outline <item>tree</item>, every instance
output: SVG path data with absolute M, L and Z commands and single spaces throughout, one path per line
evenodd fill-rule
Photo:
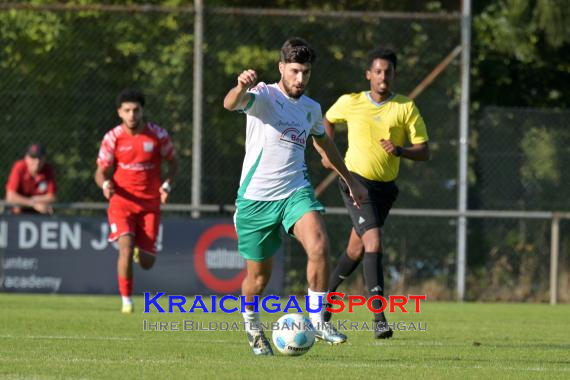
M 570 48 L 570 29 L 567 20 L 570 15 L 570 9 L 563 1 L 549 0 L 499 0 L 501 1 L 478 1 L 473 24 L 473 102 L 476 109 L 489 105 L 568 108 L 570 100 L 564 95 L 570 72 Z

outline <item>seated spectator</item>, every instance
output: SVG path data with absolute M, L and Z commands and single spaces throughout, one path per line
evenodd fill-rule
M 12 214 L 29 213 L 52 214 L 53 210 L 51 205 L 56 201 L 56 185 L 54 171 L 51 165 L 46 163 L 46 150 L 41 144 L 30 144 L 23 159 L 16 161 L 13 166 L 6 187 L 6 202 L 12 205 Z

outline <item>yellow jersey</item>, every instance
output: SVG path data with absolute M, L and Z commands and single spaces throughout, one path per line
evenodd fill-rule
M 386 152 L 380 145 L 380 139 L 389 140 L 397 146 L 404 146 L 406 140 L 413 144 L 428 142 L 428 137 L 425 124 L 417 108 L 412 100 L 402 95 L 395 94 L 390 98 L 380 103 L 375 102 L 370 96 L 369 92 L 362 92 L 342 95 L 326 113 L 326 118 L 332 123 L 339 123 L 346 122 L 348 129 L 348 147 L 345 157 L 345 162 L 349 170 L 365 178 L 376 181 L 388 182 L 396 179 L 399 173 L 400 157 Z

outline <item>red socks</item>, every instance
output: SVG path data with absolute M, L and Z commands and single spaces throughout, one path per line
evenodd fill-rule
M 131 297 L 133 292 L 133 278 L 123 278 L 119 276 L 118 277 L 119 291 L 121 296 L 126 297 Z

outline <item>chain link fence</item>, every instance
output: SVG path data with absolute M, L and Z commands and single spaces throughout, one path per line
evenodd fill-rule
M 22 156 L 27 145 L 33 141 L 46 145 L 57 172 L 59 202 L 103 202 L 102 196 L 92 180 L 98 148 L 104 133 L 119 122 L 113 100 L 124 87 L 138 86 L 147 92 L 146 117 L 169 130 L 181 157 L 181 170 L 172 195 L 172 203 L 191 204 L 192 172 L 194 9 L 133 6 L 117 7 L 36 8 L 30 9 L 0 7 L 0 116 L 2 132 L 0 136 L 0 178 L 6 179 L 12 163 Z M 367 90 L 368 84 L 364 77 L 366 52 L 378 44 L 396 49 L 399 58 L 396 91 L 408 95 L 433 69 L 461 43 L 458 14 L 407 14 L 270 10 L 206 7 L 204 15 L 203 125 L 201 198 L 204 204 L 224 205 L 233 204 L 239 183 L 245 138 L 245 116 L 223 110 L 222 103 L 227 90 L 235 85 L 237 75 L 246 68 L 256 69 L 261 80 L 270 83 L 280 80 L 277 65 L 281 44 L 289 37 L 300 36 L 312 43 L 318 55 L 307 94 L 321 103 L 324 113 L 342 93 Z M 470 208 L 483 209 L 559 210 L 568 205 L 560 189 L 567 183 L 568 133 L 563 127 L 567 112 L 487 109 L 477 117 L 471 154 Z M 544 300 L 548 282 L 548 222 L 486 219 L 469 221 L 468 299 L 523 299 Z M 403 160 L 399 182 L 400 196 L 395 207 L 409 209 L 455 209 L 457 205 L 458 106 L 460 89 L 459 63 L 456 59 L 415 99 L 428 127 L 432 160 L 425 164 Z M 456 263 L 456 226 L 454 218 L 413 217 L 392 215 L 384 230 L 387 282 L 390 292 L 429 293 L 432 299 L 454 299 Z M 305 256 L 296 241 L 286 241 L 288 263 L 287 288 L 289 292 L 304 291 L 304 268 Z M 329 215 L 325 217 L 331 241 L 331 265 L 344 247 L 351 227 L 348 215 Z M 568 223 L 562 223 L 560 298 L 570 299 L 567 227 Z M 315 187 L 327 176 L 314 149 L 307 149 L 307 163 Z M 335 183 L 319 197 L 327 207 L 343 206 Z M 362 292 L 362 277 L 359 273 L 344 285 L 355 292 Z M 336 138 L 340 151 L 346 150 L 346 132 L 341 129 Z
M 570 188 L 570 132 L 567 127 L 570 111 L 547 109 L 529 109 L 488 107 L 481 112 L 474 130 L 475 137 L 473 149 L 477 165 L 473 165 L 476 182 L 472 188 L 472 201 L 477 209 L 529 210 L 564 210 L 568 208 L 568 197 L 562 189 Z
M 87 10 L 81 11 L 49 11 L 40 9 L 34 10 L 0 10 L 0 99 L 0 116 L 2 127 L 0 143 L 3 164 L 0 170 L 0 178 L 7 178 L 12 162 L 22 157 L 28 144 L 33 141 L 42 143 L 47 147 L 49 160 L 55 165 L 58 185 L 58 198 L 60 202 L 102 201 L 101 193 L 94 184 L 93 177 L 99 145 L 105 133 L 119 122 L 114 103 L 117 93 L 125 87 L 136 86 L 144 89 L 147 95 L 146 116 L 169 130 L 183 159 L 180 177 L 180 190 L 173 194 L 175 202 L 189 202 L 185 189 L 190 183 L 190 159 L 192 107 L 192 64 L 193 12 L 119 12 Z
M 550 109 L 531 109 L 487 107 L 479 113 L 472 124 L 471 165 L 470 208 L 487 210 L 568 211 L 568 202 L 565 190 L 570 186 L 570 133 L 567 127 L 567 121 L 570 117 L 570 111 Z M 469 258 L 471 299 L 497 299 L 546 301 L 548 297 L 551 225 L 549 220 L 510 220 L 481 219 L 469 221 Z M 568 281 L 570 271 L 568 237 L 569 221 L 561 221 L 560 226 L 560 252 L 558 293 L 561 301 L 570 301 L 570 287 Z

